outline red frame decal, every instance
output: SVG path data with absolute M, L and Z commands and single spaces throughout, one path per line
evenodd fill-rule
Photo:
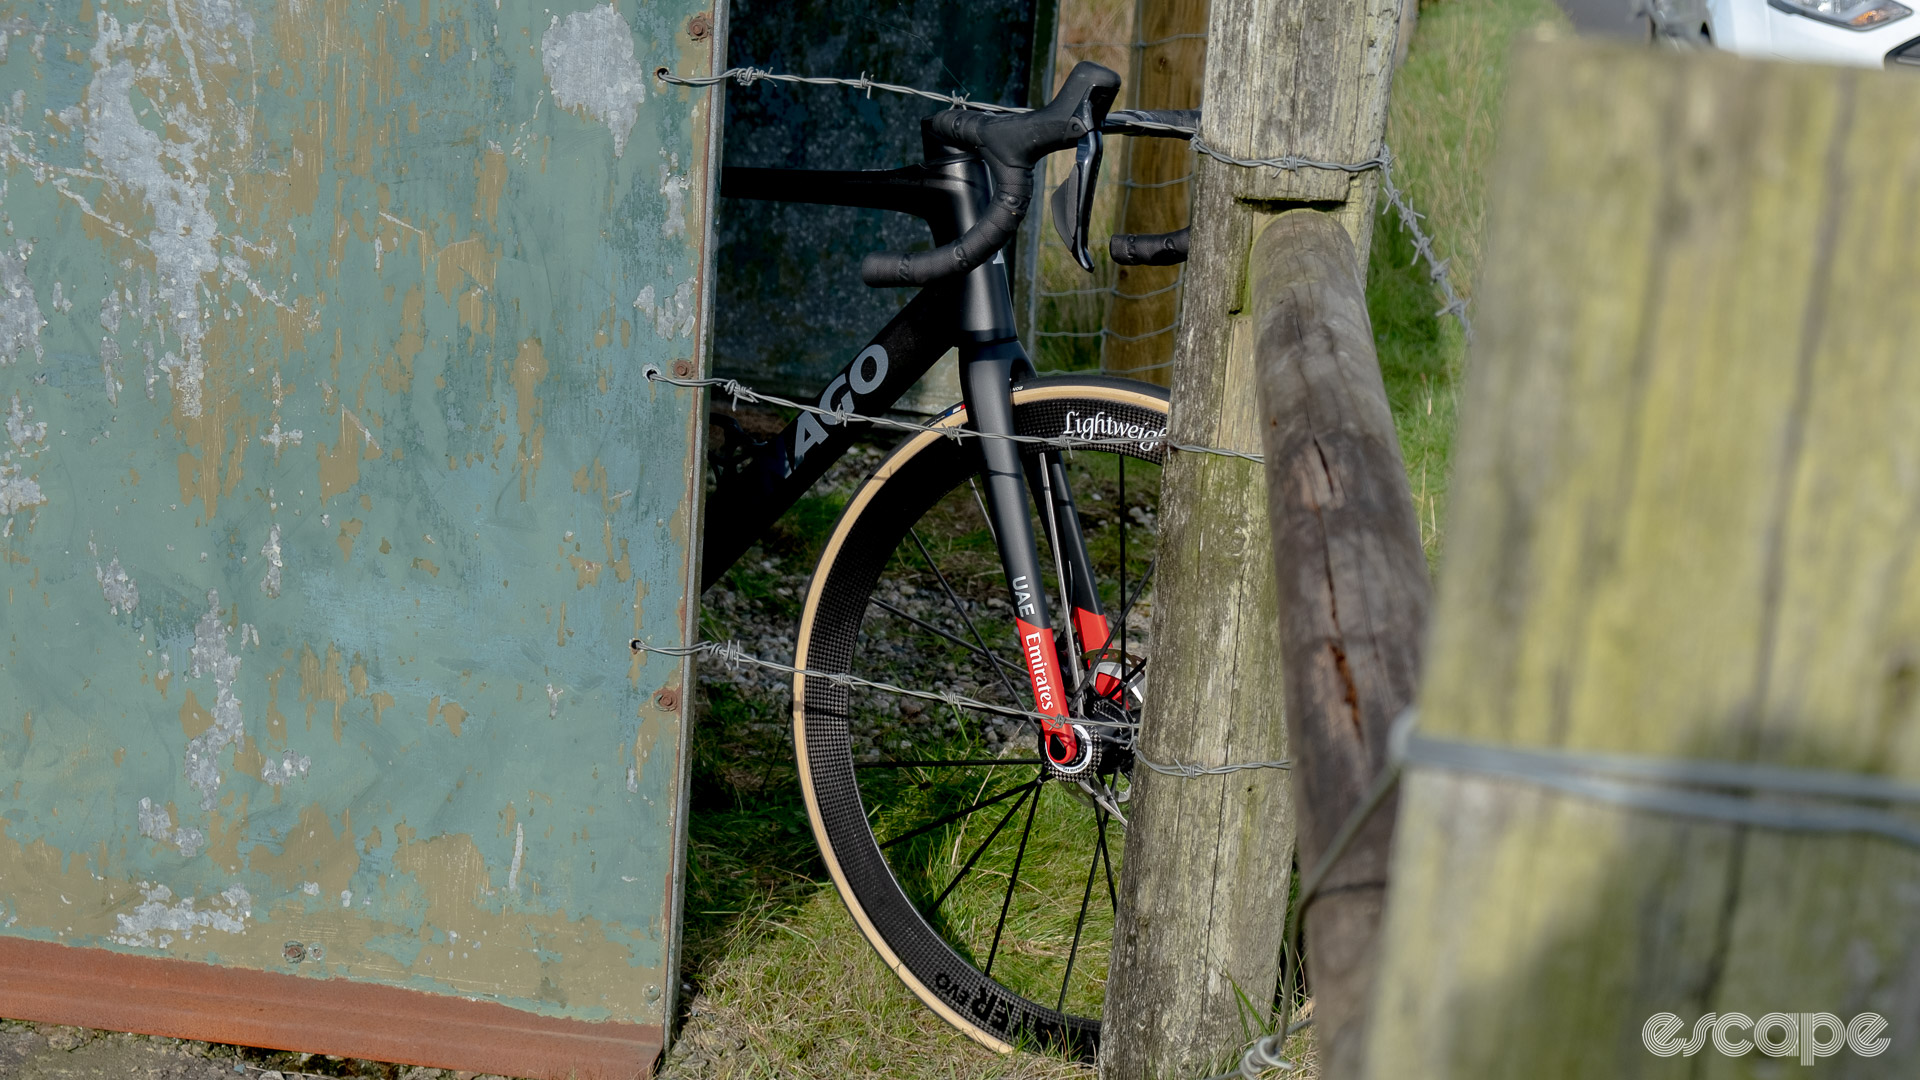
M 1077 740 L 1070 726 L 1064 721 L 1067 714 L 1064 684 L 1052 633 L 1016 617 L 1015 621 L 1034 694 L 1035 711 L 1060 719 L 1041 723 L 1048 737 L 1045 741 L 1049 757 L 1058 762 L 1071 762 L 1078 754 Z M 1054 756 L 1055 741 L 1061 744 L 1062 755 Z

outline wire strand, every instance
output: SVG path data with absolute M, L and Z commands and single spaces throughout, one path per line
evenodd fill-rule
M 1382 193 L 1414 240 L 1417 260 L 1425 260 L 1432 285 L 1442 293 L 1445 303 L 1435 314 L 1436 319 L 1452 316 L 1460 323 L 1465 340 L 1471 345 L 1473 335 L 1465 300 L 1459 297 L 1448 276 L 1449 260 L 1438 256 L 1431 239 L 1419 225 L 1420 217 L 1392 177 L 1392 155 L 1385 143 L 1374 157 L 1355 162 L 1333 162 L 1291 155 L 1269 158 L 1243 158 L 1221 151 L 1204 142 L 1195 127 L 1132 119 L 1130 128 L 1191 138 L 1193 150 L 1222 163 L 1245 168 L 1268 168 L 1287 172 L 1310 169 L 1358 173 L 1378 169 L 1382 177 Z M 942 94 L 907 86 L 875 81 L 864 74 L 858 79 L 783 74 L 750 67 L 735 67 L 710 76 L 679 76 L 662 67 L 654 73 L 661 82 L 687 86 L 711 86 L 731 79 L 746 87 L 760 81 L 847 87 L 870 94 L 879 90 L 947 103 L 952 107 L 1006 114 L 1026 113 L 1032 109 L 971 101 L 965 94 Z M 1186 34 L 1132 44 L 1144 47 L 1206 34 Z M 1071 43 L 1067 46 L 1121 45 L 1127 43 Z
M 1165 438 L 1165 432 L 1145 432 L 1138 438 L 1110 437 L 1039 436 L 980 431 L 952 424 L 925 424 L 845 410 L 832 410 L 749 388 L 731 378 L 679 378 L 666 375 L 650 365 L 642 373 L 649 380 L 686 388 L 719 390 L 734 400 L 770 404 L 809 413 L 835 424 L 854 421 L 911 433 L 932 433 L 957 440 L 970 438 L 1003 440 L 1020 444 L 1037 445 L 1068 449 L 1137 447 L 1148 453 L 1161 446 L 1174 451 L 1240 459 L 1258 463 L 1264 463 L 1264 454 L 1173 441 Z
M 1143 49 L 1182 40 L 1206 39 L 1210 36 L 1204 32 L 1195 32 L 1170 35 L 1160 38 L 1142 41 L 1097 41 L 1063 42 L 1060 47 L 1066 49 L 1111 48 L 1110 47 Z

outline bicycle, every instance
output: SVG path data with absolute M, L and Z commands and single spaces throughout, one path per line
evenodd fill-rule
M 1028 113 L 941 112 L 923 121 L 924 162 L 883 172 L 724 168 L 721 196 L 885 209 L 920 217 L 932 230 L 933 251 L 868 255 L 861 275 L 872 286 L 923 288 L 778 436 L 719 461 L 707 510 L 702 589 L 709 587 L 872 426 L 858 419 L 887 410 L 951 348 L 958 348 L 964 400 L 898 444 L 855 492 L 828 538 L 802 603 L 793 686 L 793 733 L 803 796 L 827 868 L 861 933 L 922 1002 L 977 1041 L 999 1050 L 1042 1044 L 1090 1059 L 1097 1045 L 1105 960 L 1114 921 L 1119 840 L 1142 698 L 1160 466 L 1166 453 L 1167 393 L 1155 385 L 1096 375 L 1038 376 L 1017 337 L 1003 253 L 1033 199 L 1033 167 L 1051 152 L 1075 151 L 1074 166 L 1052 200 L 1055 224 L 1079 265 L 1091 270 L 1086 236 L 1105 132 L 1167 136 L 1193 114 L 1109 113 L 1121 80 L 1100 65 L 1078 64 L 1050 104 Z M 974 706 L 935 710 L 870 688 L 899 681 L 965 689 Z M 1184 256 L 1184 235 L 1113 239 L 1116 260 L 1170 262 Z M 888 731 L 891 745 L 856 753 L 856 732 Z

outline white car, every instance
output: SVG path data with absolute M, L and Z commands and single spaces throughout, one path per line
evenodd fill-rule
M 1659 37 L 1707 45 L 1746 55 L 1845 65 L 1920 70 L 1920 18 L 1913 17 L 1920 0 L 1654 0 L 1641 0 L 1641 9 Z

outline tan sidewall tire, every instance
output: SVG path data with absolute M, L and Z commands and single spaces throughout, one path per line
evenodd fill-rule
M 857 898 L 829 840 L 811 768 L 806 719 L 806 678 L 804 674 L 795 676 L 793 714 L 797 768 L 804 798 L 818 847 L 836 887 L 860 931 L 890 970 L 930 1009 L 982 1045 L 1005 1054 L 1016 1048 L 953 1008 L 915 975 L 893 950 Z M 919 433 L 891 453 L 848 503 L 824 549 L 807 591 L 797 638 L 795 667 L 807 671 L 811 637 L 830 569 L 860 518 L 894 476 L 928 448 L 948 441 L 949 437 L 932 431 Z M 1168 402 L 1152 387 L 1136 390 L 1106 384 L 1063 379 L 1057 382 L 1039 381 L 1018 389 L 1013 394 L 1014 407 L 1055 400 L 1088 399 L 1152 409 L 1164 414 Z M 965 409 L 957 409 L 934 424 L 940 431 L 965 425 Z

